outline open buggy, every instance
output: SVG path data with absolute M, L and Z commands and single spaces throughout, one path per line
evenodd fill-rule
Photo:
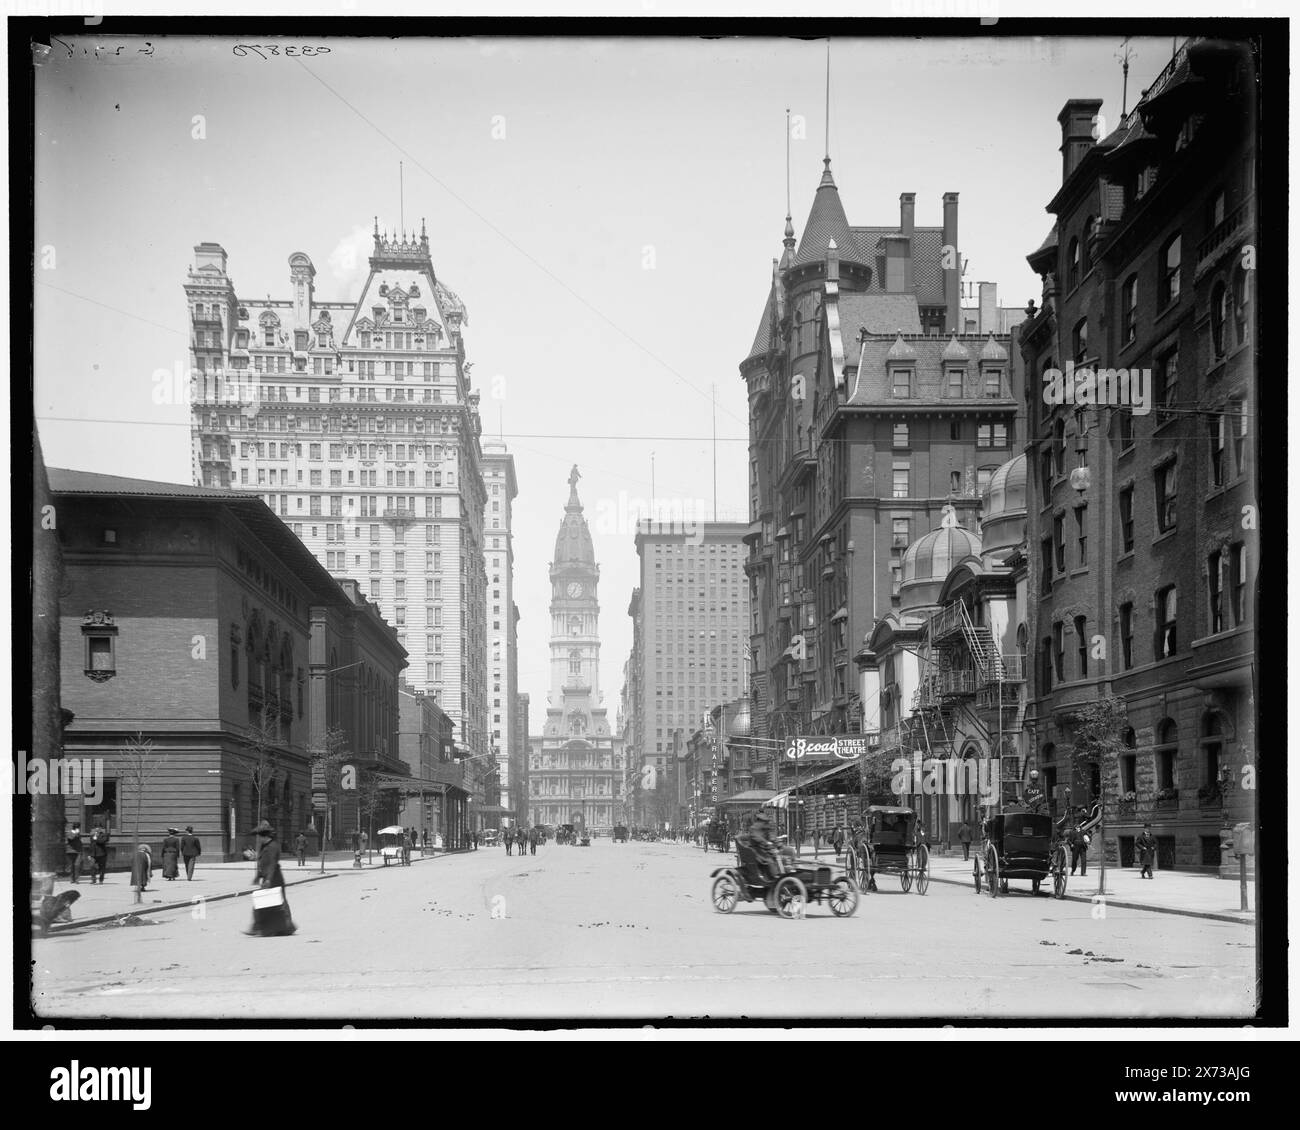
M 1033 893 L 1038 894 L 1042 881 L 1051 877 L 1054 898 L 1064 898 L 1068 880 L 1068 857 L 1063 839 L 1058 837 L 1050 814 L 1031 812 L 1011 812 L 990 817 L 983 825 L 986 843 L 983 862 L 977 857 L 974 862 L 974 884 L 977 895 L 986 886 L 991 897 L 1008 893 L 1008 879 L 1031 880 Z
M 739 901 L 762 901 L 769 911 L 787 919 L 801 917 L 810 902 L 825 902 L 834 916 L 845 917 L 854 914 L 859 902 L 858 887 L 852 878 L 844 874 L 836 875 L 831 866 L 808 866 L 779 855 L 767 864 L 742 835 L 736 843 L 737 865 L 715 869 L 712 873 L 711 902 L 719 913 L 732 913 Z
M 928 847 L 916 836 L 916 811 L 905 807 L 872 805 L 865 812 L 866 824 L 860 835 L 851 840 L 846 850 L 846 868 L 862 889 L 876 891 L 876 876 L 881 873 L 897 874 L 903 893 L 911 891 L 914 880 L 918 894 L 924 895 L 928 890 L 930 875 Z

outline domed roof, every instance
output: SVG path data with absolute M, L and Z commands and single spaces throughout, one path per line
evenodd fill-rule
M 919 538 L 906 549 L 902 562 L 902 584 L 942 581 L 955 564 L 967 556 L 980 554 L 981 543 L 978 535 L 957 524 L 955 512 L 950 508 L 945 508 L 943 523 L 939 528 Z
M 1008 461 L 998 468 L 990 478 L 982 497 L 982 518 L 985 523 L 1009 511 L 1024 511 L 1027 505 L 1027 462 L 1025 454 L 1021 454 Z

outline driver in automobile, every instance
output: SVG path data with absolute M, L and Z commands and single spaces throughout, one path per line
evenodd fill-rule
M 771 879 L 776 879 L 784 872 L 777 854 L 776 846 L 771 838 L 771 823 L 768 817 L 760 812 L 754 819 L 746 832 L 741 833 L 746 843 L 756 854 L 760 863 Z

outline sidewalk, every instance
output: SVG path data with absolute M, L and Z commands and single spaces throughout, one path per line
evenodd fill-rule
M 1105 903 L 1108 907 L 1134 909 L 1248 924 L 1255 922 L 1255 883 L 1248 879 L 1247 891 L 1250 911 L 1240 912 L 1240 887 L 1237 881 L 1221 880 L 1217 876 L 1196 873 L 1156 870 L 1154 880 L 1141 879 L 1139 868 L 1107 867 Z M 963 860 L 960 848 L 944 856 L 930 851 L 931 882 L 964 886 L 974 893 L 973 870 L 976 847 L 972 844 L 971 861 Z M 1065 898 L 1071 901 L 1091 903 L 1097 894 L 1100 869 L 1093 863 L 1086 876 L 1070 875 Z M 844 856 L 833 857 L 829 849 L 817 856 L 806 850 L 800 858 L 803 864 L 822 863 L 843 866 Z M 1012 893 L 1032 891 L 1029 881 L 1011 880 Z M 898 884 L 896 875 L 884 875 L 879 882 Z M 1050 892 L 1050 879 L 1041 889 Z
M 128 872 L 108 872 L 104 884 L 92 884 L 84 875 L 75 886 L 66 878 L 56 876 L 53 892 L 56 896 L 66 891 L 76 891 L 81 896 L 71 909 L 72 922 L 55 924 L 54 930 L 111 922 L 130 914 L 143 915 L 179 909 L 189 909 L 199 900 L 206 902 L 235 898 L 252 892 L 255 866 L 250 860 L 204 863 L 201 858 L 192 881 L 185 878 L 183 866 L 180 877 L 171 881 L 162 879 L 160 867 L 156 867 L 140 903 L 136 903 Z M 355 869 L 351 851 L 327 853 L 323 872 L 320 857 L 310 858 L 306 867 L 299 868 L 295 855 L 282 855 L 281 866 L 287 887 L 385 868 L 377 850 L 367 865 L 364 852 L 362 869 Z M 466 853 L 459 851 L 430 853 L 423 856 L 416 850 L 412 855 L 412 864 Z

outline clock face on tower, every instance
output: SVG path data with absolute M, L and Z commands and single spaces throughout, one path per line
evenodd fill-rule
M 566 591 L 568 597 L 574 599 L 579 598 L 583 592 L 583 585 L 579 582 L 573 581 L 568 584 Z

